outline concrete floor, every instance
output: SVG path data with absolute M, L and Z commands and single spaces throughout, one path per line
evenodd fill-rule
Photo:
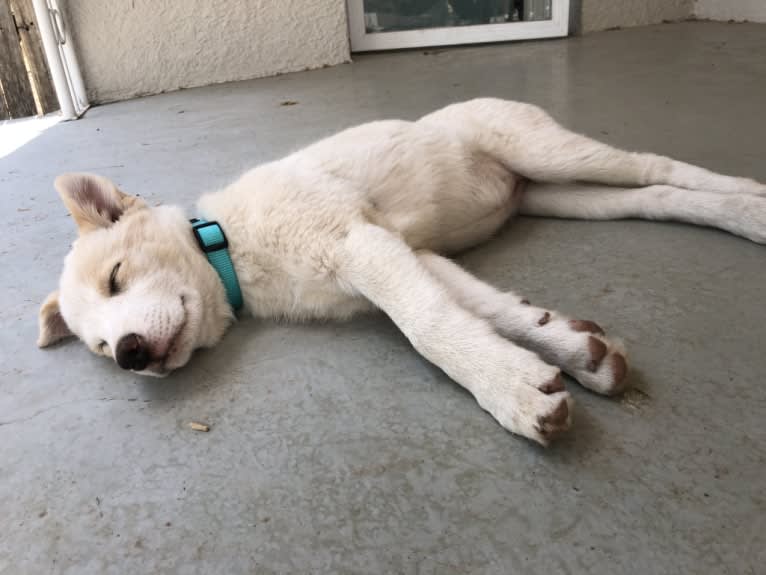
M 164 381 L 143 380 L 71 343 L 44 352 L 35 348 L 37 306 L 54 286 L 74 229 L 50 184 L 55 174 L 70 170 L 98 171 L 153 202 L 177 202 L 191 208 L 197 195 L 231 180 L 241 171 L 353 123 L 385 117 L 413 118 L 450 102 L 485 94 L 527 100 L 543 105 L 569 126 L 620 146 L 665 153 L 724 172 L 766 179 L 766 26 L 688 23 L 604 33 L 568 40 L 359 57 L 353 65 L 268 79 L 196 89 L 96 108 L 81 121 L 56 125 L 0 161 L 0 219 L 4 233 L 0 282 L 0 502 L 0 574 L 253 573 L 586 573 L 590 574 L 761 573 L 766 560 L 766 390 L 764 384 L 766 248 L 717 231 L 673 224 L 519 219 L 492 243 L 461 258 L 479 276 L 553 307 L 596 321 L 623 337 L 632 353 L 634 390 L 621 399 L 603 399 L 568 382 L 578 404 L 572 433 L 547 451 L 505 432 L 444 374 L 421 359 L 385 317 L 365 317 L 345 325 L 290 326 L 242 320 L 217 350 L 200 353 L 188 367 Z M 190 419 L 212 424 L 208 434 L 188 430 Z

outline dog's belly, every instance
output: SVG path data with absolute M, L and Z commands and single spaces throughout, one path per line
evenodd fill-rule
M 415 249 L 429 249 L 441 252 L 453 252 L 468 248 L 487 239 L 517 210 L 520 202 L 522 180 L 506 168 L 499 159 L 490 155 L 449 127 L 420 122 L 382 121 L 353 128 L 315 145 L 300 153 L 311 157 L 315 169 L 352 186 L 358 192 L 367 216 L 375 222 L 399 234 Z
M 434 204 L 432 209 L 418 212 L 395 211 L 386 216 L 391 228 L 401 234 L 413 249 L 426 249 L 447 254 L 459 252 L 484 242 L 496 233 L 508 219 L 517 213 L 526 181 L 521 178 L 510 176 L 479 188 L 471 188 L 456 190 L 443 190 L 434 196 Z
M 439 172 L 426 182 L 402 188 L 393 186 L 385 182 L 380 187 L 373 187 L 369 197 L 379 224 L 400 234 L 413 249 L 427 249 L 444 253 L 454 253 L 471 247 L 487 240 L 518 210 L 526 180 L 512 173 L 494 159 L 479 154 L 462 157 L 460 165 L 443 163 L 433 168 Z

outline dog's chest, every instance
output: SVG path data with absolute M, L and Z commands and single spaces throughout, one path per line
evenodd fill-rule
M 251 262 L 250 269 L 244 275 L 242 286 L 245 302 L 252 314 L 258 317 L 283 318 L 299 321 L 313 319 L 345 319 L 358 312 L 367 310 L 373 307 L 366 299 L 344 290 L 333 273 L 319 263 L 308 258 L 275 258 L 263 257 L 259 262 L 255 257 Z

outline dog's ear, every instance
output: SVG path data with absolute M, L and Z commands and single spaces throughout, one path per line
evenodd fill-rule
M 58 292 L 54 291 L 46 298 L 41 307 L 39 313 L 39 336 L 37 342 L 38 347 L 46 347 L 63 339 L 73 335 L 62 316 L 60 312 L 58 298 Z
M 115 222 L 128 210 L 141 207 L 145 207 L 145 203 L 137 197 L 124 194 L 108 179 L 100 176 L 84 173 L 69 173 L 57 177 L 54 183 L 55 187 L 73 218 L 81 235 L 92 230 L 110 226 Z

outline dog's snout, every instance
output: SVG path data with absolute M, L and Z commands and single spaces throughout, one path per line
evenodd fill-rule
M 145 369 L 150 362 L 150 355 L 148 346 L 141 336 L 134 334 L 129 334 L 119 339 L 116 349 L 115 357 L 118 364 L 121 368 L 129 370 L 141 371 Z

